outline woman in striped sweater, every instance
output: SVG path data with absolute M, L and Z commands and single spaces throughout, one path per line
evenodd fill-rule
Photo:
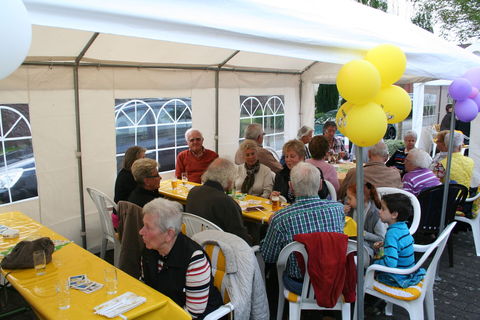
M 198 244 L 180 232 L 182 220 L 181 207 L 179 203 L 163 199 L 155 199 L 145 205 L 143 211 L 144 215 L 143 219 L 144 225 L 140 232 L 146 247 L 141 259 L 142 279 L 145 283 L 169 297 L 191 314 L 193 319 L 201 319 L 206 315 L 222 305 L 222 299 L 218 290 L 213 284 L 210 262 L 207 255 Z
M 396 193 L 394 194 L 388 194 L 383 196 L 381 202 L 380 219 L 389 225 L 385 237 L 385 241 L 375 243 L 376 248 L 384 247 L 384 255 L 373 263 L 395 268 L 406 269 L 415 266 L 414 247 L 413 249 L 414 239 L 410 234 L 406 222 L 413 213 L 413 207 L 408 197 L 404 194 Z M 414 273 L 406 275 L 402 275 L 380 272 L 376 275 L 378 281 L 391 286 L 405 288 L 418 284 L 423 278 L 425 274 L 425 270 L 421 268 Z

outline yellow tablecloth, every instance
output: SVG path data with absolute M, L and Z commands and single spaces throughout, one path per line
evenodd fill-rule
M 59 310 L 56 295 L 55 285 L 59 279 L 65 279 L 70 276 L 82 274 L 86 274 L 89 279 L 103 284 L 103 269 L 111 265 L 72 242 L 53 253 L 52 262 L 47 265 L 46 274 L 41 276 L 36 276 L 34 269 L 12 270 L 2 270 L 3 274 L 33 308 L 39 317 L 47 319 L 107 319 L 93 313 L 93 307 L 124 293 L 128 291 L 147 298 L 145 303 L 123 314 L 129 319 L 191 319 L 190 315 L 167 297 L 118 269 L 118 293 L 114 295 L 107 295 L 105 287 L 95 292 L 88 294 L 74 289 L 70 289 L 71 307 L 66 310 Z M 43 236 L 47 236 L 54 240 L 66 240 L 64 237 L 19 212 L 0 213 L 0 224 L 20 230 L 20 238 L 9 240 L 0 238 L 0 252 L 10 248 L 21 240 L 37 238 Z

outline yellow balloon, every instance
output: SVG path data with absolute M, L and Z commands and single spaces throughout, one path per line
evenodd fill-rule
M 380 79 L 380 74 L 373 64 L 365 60 L 353 60 L 343 65 L 339 72 L 336 81 L 340 95 L 348 101 L 357 104 L 363 104 L 373 99 L 380 89 L 381 84 Z
M 347 124 L 347 120 L 346 118 L 349 111 L 353 106 L 353 104 L 349 102 L 345 102 L 339 109 L 337 112 L 336 116 L 336 120 L 337 128 L 344 136 L 347 136 L 346 128 Z
M 402 88 L 398 86 L 392 85 L 381 89 L 377 96 L 373 99 L 375 103 L 379 104 L 383 109 L 385 113 L 387 118 L 387 122 L 392 124 L 400 122 L 406 119 L 410 113 L 412 107 L 411 104 L 411 100 L 409 94 Z
M 399 80 L 402 76 L 406 69 L 406 65 L 407 61 L 406 57 L 403 51 L 399 47 L 392 45 L 388 44 L 384 44 L 376 47 L 368 51 L 365 57 L 365 59 L 373 64 L 378 70 L 380 74 L 381 78 L 382 87 L 391 85 Z
M 363 147 L 372 146 L 381 140 L 385 133 L 387 128 L 387 121 L 386 116 L 379 104 L 373 102 L 369 102 L 363 105 L 357 105 L 351 108 L 346 116 L 347 120 L 347 125 L 346 130 L 348 138 L 355 144 Z

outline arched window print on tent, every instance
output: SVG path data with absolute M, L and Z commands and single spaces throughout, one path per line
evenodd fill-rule
M 141 146 L 147 149 L 146 157 L 156 160 L 160 165 L 160 172 L 169 171 L 175 169 L 176 156 L 182 151 L 187 149 L 188 147 L 184 137 L 185 131 L 192 127 L 192 107 L 190 98 L 144 98 L 140 99 L 115 99 L 116 146 L 117 170 L 121 169 L 124 155 L 127 149 L 132 146 L 137 145 Z
M 28 104 L 5 104 L 0 106 L 0 138 L 1 142 L 0 147 L 0 204 L 6 204 L 39 196 L 38 195 L 37 186 L 36 169 L 32 143 L 31 127 L 29 120 L 29 109 Z
M 263 145 L 270 147 L 280 153 L 284 142 L 284 95 L 273 95 L 271 96 L 240 96 L 240 125 L 239 140 L 240 142 L 244 140 L 244 133 L 247 126 L 252 123 L 258 123 L 262 125 L 265 135 Z

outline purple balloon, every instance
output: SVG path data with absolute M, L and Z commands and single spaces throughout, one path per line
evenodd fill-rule
M 464 122 L 469 122 L 473 120 L 477 116 L 478 112 L 478 107 L 474 100 L 470 99 L 464 99 L 466 100 L 458 101 L 455 105 L 455 112 L 457 119 L 458 119 Z
M 480 67 L 476 67 L 469 70 L 463 75 L 463 79 L 464 78 L 470 81 L 471 85 L 477 88 L 480 88 Z
M 478 112 L 480 112 L 480 94 L 477 94 L 472 100 L 476 103 L 478 108 Z
M 454 80 L 453 80 L 448 90 L 451 97 L 456 100 L 459 101 L 463 100 L 468 98 L 472 91 L 472 86 L 469 80 L 468 80 L 464 78 L 458 78 Z
M 472 87 L 472 91 L 470 95 L 469 94 L 469 98 L 473 99 L 474 98 L 478 95 L 479 91 L 476 87 Z

